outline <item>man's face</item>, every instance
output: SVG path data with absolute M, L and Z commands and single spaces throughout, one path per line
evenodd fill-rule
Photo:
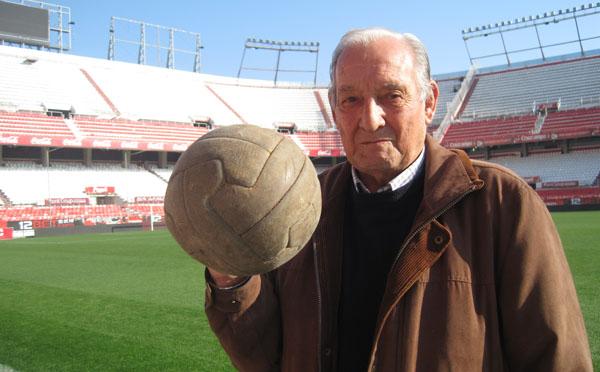
M 383 38 L 364 46 L 350 46 L 343 51 L 337 63 L 334 117 L 348 160 L 360 173 L 364 181 L 383 185 L 409 166 L 419 155 L 423 147 L 426 134 L 426 125 L 432 121 L 438 93 L 437 86 L 432 82 L 433 93 L 426 101 L 422 100 L 417 78 L 417 71 L 411 49 L 404 42 L 391 38 Z

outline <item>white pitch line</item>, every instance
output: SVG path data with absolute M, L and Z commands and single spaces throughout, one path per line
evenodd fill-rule
M 0 372 L 17 372 L 17 371 L 8 366 L 1 364 L 0 365 Z
M 92 242 L 92 241 L 96 242 L 100 241 L 101 242 L 120 241 L 127 240 L 140 239 L 136 236 L 130 236 L 128 237 L 119 237 L 121 238 L 113 237 L 105 239 L 82 239 L 62 241 L 51 242 L 43 241 L 35 241 L 36 238 L 32 238 L 16 239 L 11 241 L 23 244 L 44 245 L 55 245 L 76 244 Z M 47 237 L 43 237 L 39 239 L 43 239 Z M 0 368 L 0 372 L 3 372 Z

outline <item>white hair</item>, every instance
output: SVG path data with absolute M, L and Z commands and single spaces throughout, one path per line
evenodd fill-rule
M 348 31 L 340 40 L 333 53 L 330 68 L 330 76 L 331 82 L 329 90 L 329 97 L 330 103 L 334 108 L 336 101 L 336 83 L 335 78 L 337 63 L 343 51 L 350 46 L 365 46 L 377 40 L 390 37 L 406 43 L 412 50 L 417 70 L 417 78 L 422 101 L 426 100 L 431 93 L 431 87 L 430 83 L 431 79 L 429 59 L 427 51 L 424 45 L 415 35 L 408 33 L 400 33 L 382 28 L 368 28 L 364 29 L 357 29 Z

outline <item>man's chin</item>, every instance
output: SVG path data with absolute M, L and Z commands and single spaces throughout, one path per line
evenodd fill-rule
M 360 174 L 374 175 L 379 175 L 383 173 L 389 174 L 390 173 L 394 173 L 398 167 L 394 166 L 394 163 L 388 158 L 380 157 L 382 158 L 375 158 L 371 157 L 368 159 L 362 159 L 355 163 L 351 162 L 354 167 L 358 170 Z

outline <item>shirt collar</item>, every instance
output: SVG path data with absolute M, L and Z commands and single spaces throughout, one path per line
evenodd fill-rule
M 416 177 L 424 166 L 424 156 L 425 154 L 424 147 L 420 154 L 415 161 L 400 173 L 387 184 L 377 190 L 376 193 L 391 191 L 396 191 L 402 189 L 407 189 L 407 187 Z M 371 193 L 361 180 L 357 171 L 353 166 L 352 169 L 352 177 L 355 189 L 359 193 Z

